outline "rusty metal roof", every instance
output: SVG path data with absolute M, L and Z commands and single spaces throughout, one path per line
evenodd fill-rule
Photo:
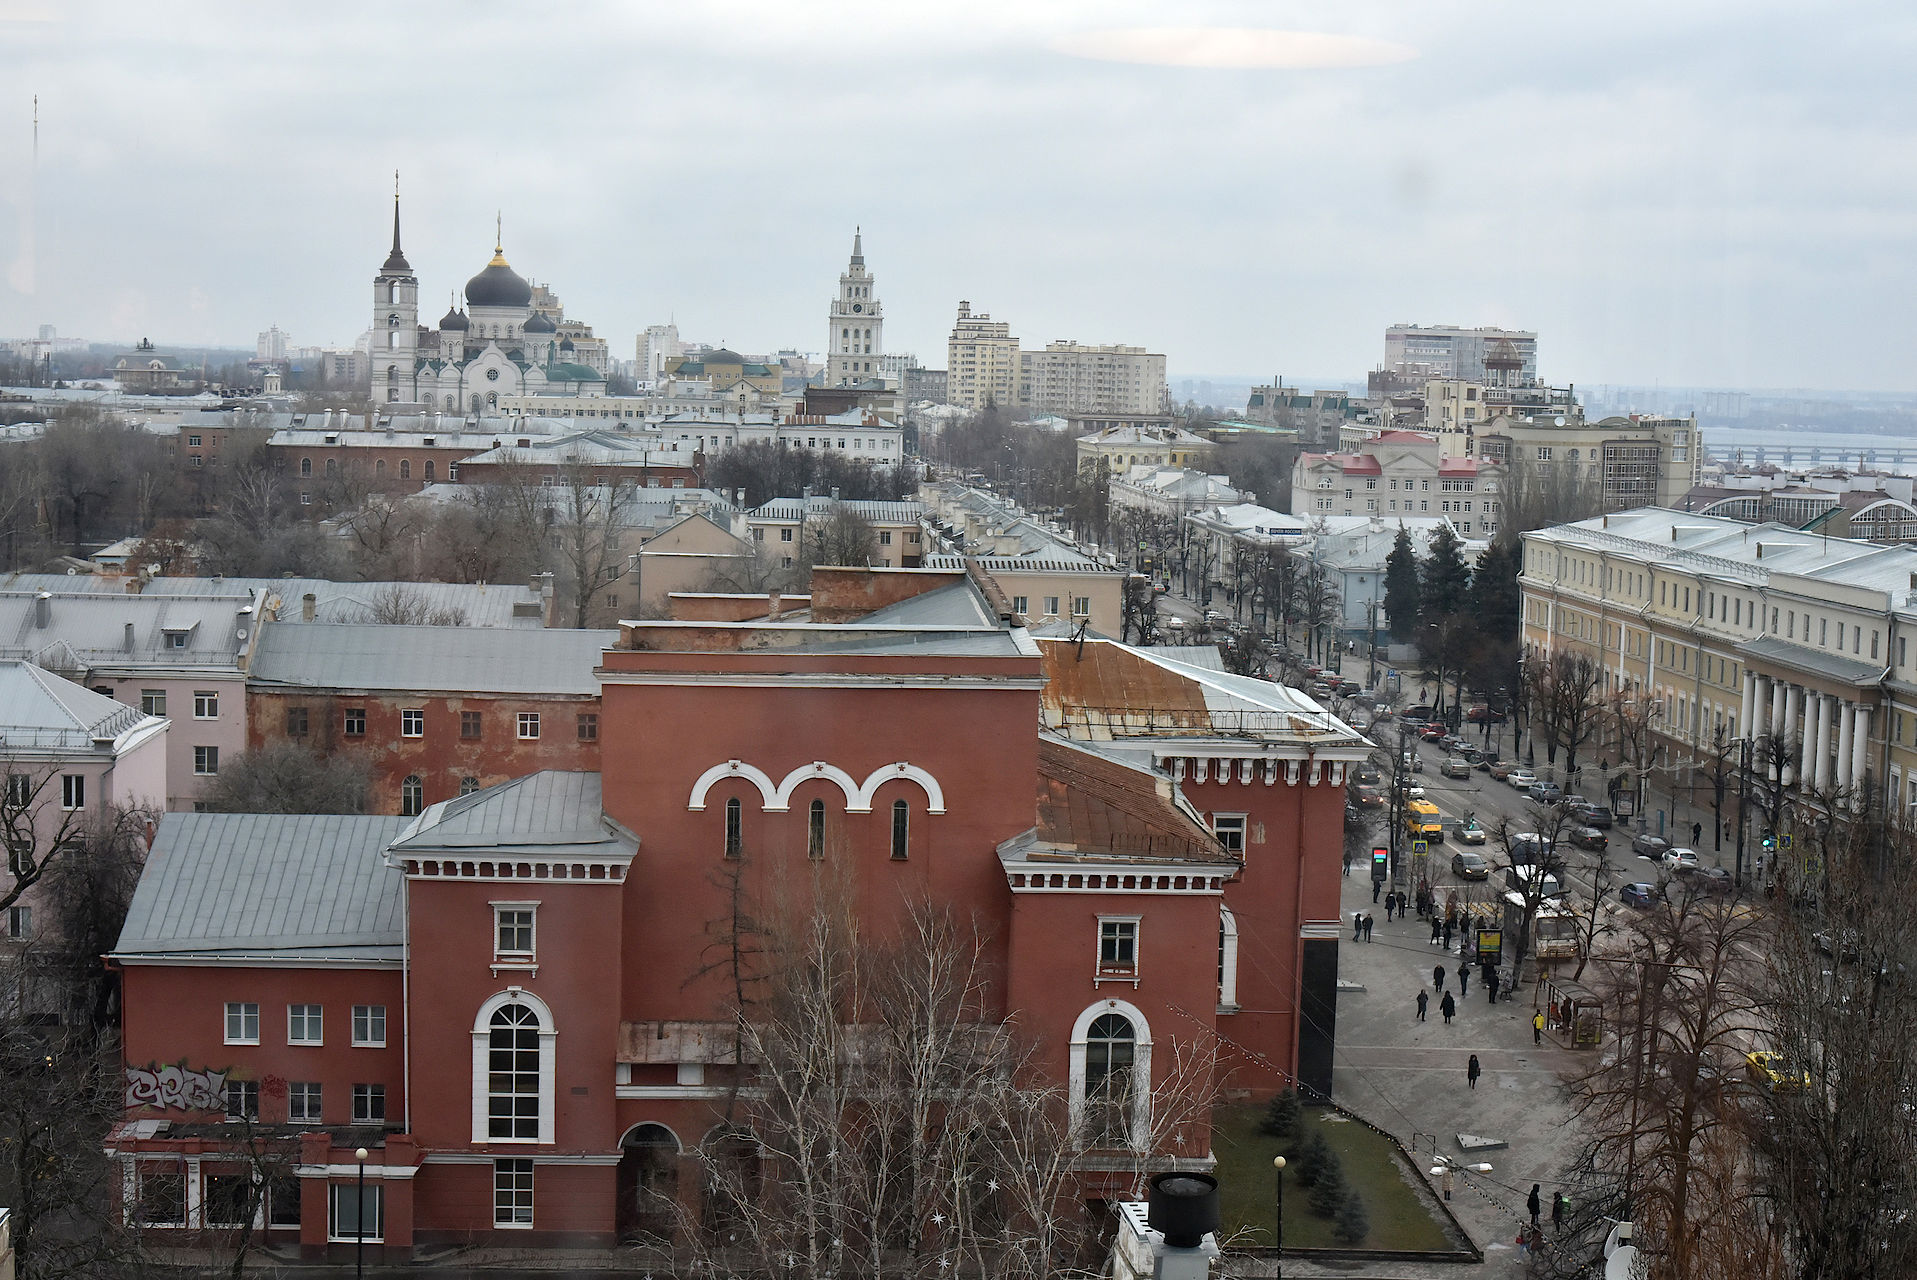
M 1236 861 L 1175 791 L 1169 778 L 1126 764 L 1051 735 L 1042 735 L 1039 744 L 1036 842 L 1018 851 L 1025 860 L 1069 859 L 1074 860 L 1146 859 L 1154 862 L 1179 861 L 1236 867 Z
M 1078 642 L 1037 637 L 1046 683 L 1042 696 L 1044 726 L 1078 740 L 1096 742 L 1132 738 L 1243 738 L 1290 746 L 1362 743 L 1361 735 L 1299 690 L 1257 678 L 1244 677 L 1179 661 L 1156 651 L 1099 638 Z

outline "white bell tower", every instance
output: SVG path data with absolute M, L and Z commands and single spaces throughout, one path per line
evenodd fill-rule
M 855 239 L 847 269 L 841 276 L 839 292 L 830 309 L 828 351 L 825 385 L 840 386 L 883 378 L 880 358 L 884 352 L 882 306 L 876 295 L 875 281 L 866 268 L 862 250 L 862 230 L 855 228 Z
M 400 236 L 398 177 L 396 173 L 392 248 L 374 282 L 371 361 L 371 391 L 375 402 L 413 401 L 413 392 L 418 340 L 418 281 L 402 251 Z

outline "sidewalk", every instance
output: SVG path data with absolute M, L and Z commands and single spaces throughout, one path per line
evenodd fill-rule
M 1340 941 L 1340 981 L 1362 985 L 1365 991 L 1339 991 L 1333 1092 L 1337 1101 L 1395 1135 L 1424 1162 L 1435 1150 L 1461 1163 L 1489 1162 L 1493 1172 L 1459 1176 L 1449 1207 L 1487 1256 L 1483 1268 L 1462 1267 L 1462 1273 L 1501 1277 L 1523 1274 L 1514 1242 L 1531 1184 L 1540 1183 L 1547 1202 L 1575 1151 L 1577 1138 L 1570 1128 L 1570 1096 L 1561 1078 L 1588 1063 L 1588 1052 L 1532 1043 L 1533 985 L 1521 986 L 1514 998 L 1491 1007 L 1475 970 L 1452 1025 L 1445 1025 L 1431 978 L 1435 964 L 1446 968 L 1445 990 L 1456 996 L 1458 955 L 1429 946 L 1429 925 L 1415 916 L 1385 923 L 1382 904 L 1371 904 L 1371 882 L 1356 872 L 1343 881 L 1343 920 L 1347 929 Z M 1349 921 L 1356 910 L 1370 911 L 1376 919 L 1372 943 L 1350 942 Z M 1499 1139 L 1508 1147 L 1475 1154 L 1462 1151 L 1455 1138 L 1461 1133 Z M 1381 1263 L 1360 1269 L 1367 1275 L 1412 1277 L 1423 1272 Z M 1467 1062 L 1476 1053 L 1484 1073 L 1475 1090 L 1467 1088 Z M 1426 1022 L 1416 1021 L 1415 998 L 1420 989 L 1432 995 Z

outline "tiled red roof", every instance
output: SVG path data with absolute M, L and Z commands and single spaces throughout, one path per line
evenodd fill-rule
M 1170 780 L 1135 769 L 1058 739 L 1043 736 L 1039 742 L 1037 816 L 1038 839 L 1083 857 L 1148 858 L 1155 861 L 1189 861 L 1213 864 L 1236 864 L 1216 838 L 1173 801 Z

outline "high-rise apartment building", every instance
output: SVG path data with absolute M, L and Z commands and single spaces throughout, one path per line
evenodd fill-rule
M 1016 405 L 1019 385 L 1020 351 L 1018 340 L 1010 334 L 1009 323 L 992 321 L 988 313 L 972 313 L 968 300 L 959 302 L 957 318 L 948 342 L 948 402 L 977 411 L 989 403 L 1008 408 Z
M 1136 346 L 1111 345 L 1093 346 L 1068 340 L 1049 343 L 1042 351 L 1020 352 L 1018 400 L 1023 407 L 1040 413 L 1158 413 L 1164 408 L 1166 394 L 1165 357 Z
M 1407 324 L 1390 326 L 1386 331 L 1384 370 L 1391 373 L 1416 374 L 1425 378 L 1458 379 L 1474 382 L 1496 382 L 1489 358 L 1506 354 L 1498 351 L 1500 344 L 1508 342 L 1520 362 L 1516 381 L 1531 382 L 1537 380 L 1536 332 L 1507 330 L 1493 327 L 1420 326 Z
M 685 353 L 685 346 L 680 340 L 676 323 L 649 326 L 636 341 L 637 378 L 642 381 L 657 381 L 668 366 Z
M 283 361 L 287 359 L 288 347 L 288 335 L 274 326 L 259 333 L 256 340 L 256 359 L 263 361 Z

